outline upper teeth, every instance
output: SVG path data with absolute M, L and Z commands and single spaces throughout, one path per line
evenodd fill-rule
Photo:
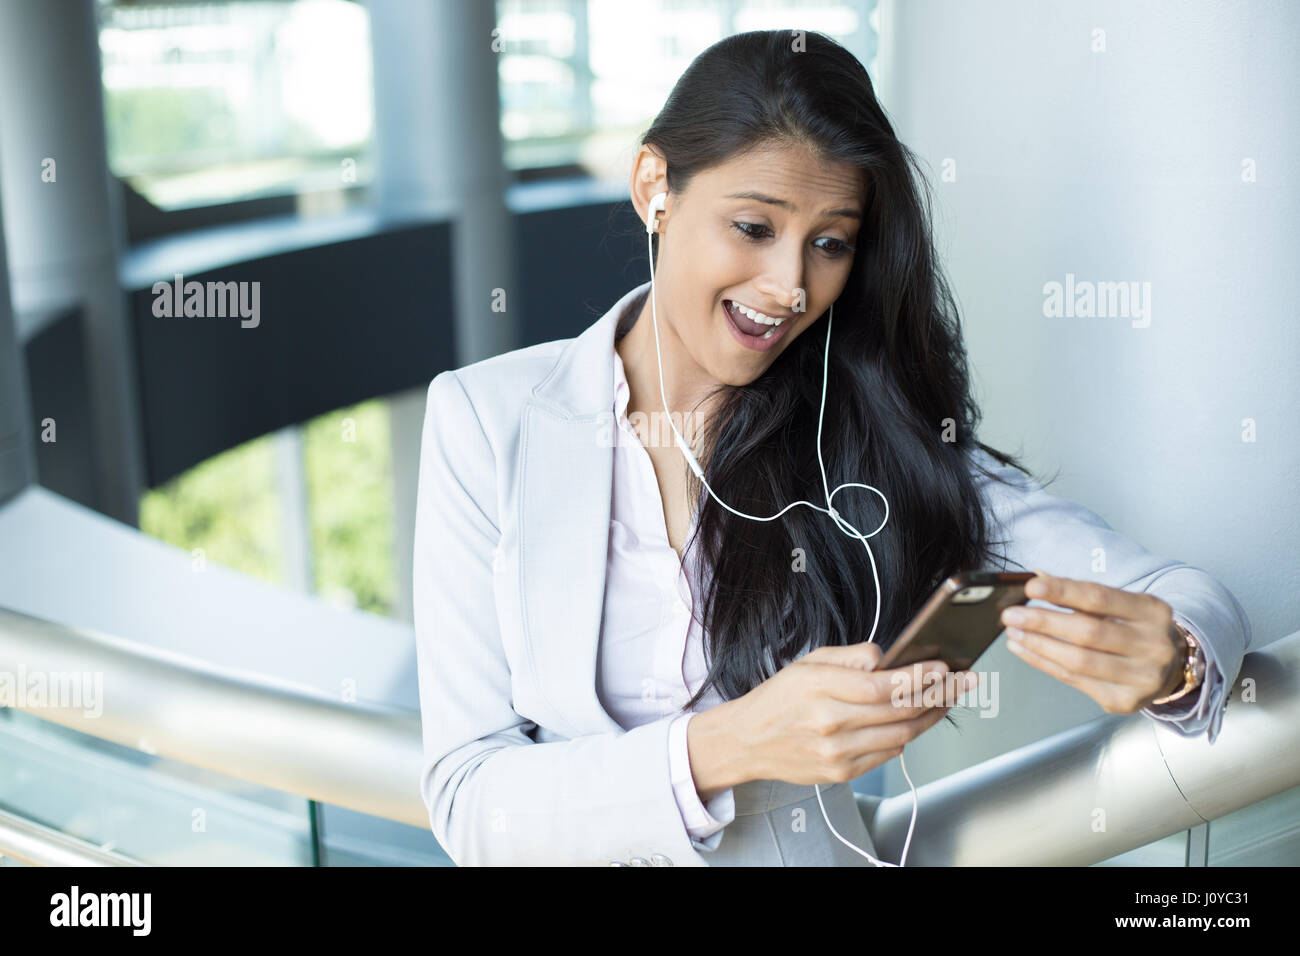
M 774 318 L 747 307 L 737 302 L 733 302 L 733 306 L 740 312 L 752 320 L 761 324 L 765 324 L 774 326 L 778 326 L 786 320 L 783 318 Z

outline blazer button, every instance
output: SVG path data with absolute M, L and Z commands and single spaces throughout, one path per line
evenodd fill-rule
M 628 865 L 636 867 L 643 867 L 651 865 L 649 861 L 641 857 L 631 857 Z
M 656 853 L 651 856 L 651 862 L 653 866 L 673 866 L 671 859 L 663 854 Z

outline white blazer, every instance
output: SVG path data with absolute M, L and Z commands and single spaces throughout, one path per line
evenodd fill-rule
M 419 783 L 435 837 L 456 864 L 595 864 L 659 854 L 676 865 L 708 865 L 708 849 L 688 836 L 675 801 L 669 776 L 667 730 L 673 715 L 626 731 L 603 709 L 595 690 L 612 491 L 612 360 L 615 324 L 648 285 L 636 287 L 579 336 L 523 348 L 436 375 L 429 386 L 420 460 L 414 552 L 414 611 L 425 764 Z M 1250 640 L 1249 619 L 1229 591 L 1202 570 L 1149 553 L 1079 504 L 1051 496 L 1022 474 L 980 452 L 981 461 L 1014 481 L 1012 487 L 977 476 L 1005 540 L 1006 567 L 1033 569 L 1159 595 L 1171 605 L 1179 622 L 1203 638 L 1212 666 L 1197 714 L 1171 726 L 1182 734 L 1216 733 L 1227 688 L 1234 682 Z M 1090 571 L 1097 546 L 1105 548 L 1106 572 Z

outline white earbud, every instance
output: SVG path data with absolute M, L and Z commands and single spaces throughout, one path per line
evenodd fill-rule
M 646 225 L 646 230 L 648 234 L 654 233 L 657 229 L 657 214 L 665 209 L 667 194 L 666 192 L 659 192 L 651 198 L 648 210 Z
M 876 587 L 876 606 L 872 629 L 867 641 L 872 643 L 879 622 L 881 606 L 880 584 L 875 558 L 867 540 L 882 531 L 889 518 L 889 504 L 883 493 L 874 487 L 863 483 L 843 483 L 832 490 L 829 485 L 822 453 L 822 428 L 825 408 L 833 306 L 829 309 L 823 365 L 823 382 L 817 434 L 817 449 L 826 507 L 804 500 L 793 502 L 772 516 L 754 516 L 738 511 L 721 500 L 713 491 L 690 445 L 678 429 L 668 408 L 664 384 L 656 304 L 653 250 L 651 236 L 657 230 L 657 214 L 664 210 L 667 194 L 661 191 L 652 197 L 649 204 L 646 226 L 650 276 L 650 299 L 661 395 L 667 420 L 675 436 L 677 445 L 691 469 L 711 497 L 726 510 L 740 517 L 757 521 L 773 521 L 798 504 L 802 504 L 828 515 L 844 533 L 861 541 L 868 555 Z M 869 534 L 861 535 L 833 506 L 833 496 L 845 487 L 857 487 L 872 491 L 882 498 L 885 508 L 884 517 L 879 526 Z M 878 866 L 904 866 L 917 816 L 918 796 L 906 768 L 905 760 L 900 754 L 900 763 L 913 797 L 913 813 L 899 863 L 893 864 L 882 861 L 856 846 L 837 831 L 831 823 L 823 801 L 819 784 L 813 786 L 825 821 L 832 834 L 842 843 Z

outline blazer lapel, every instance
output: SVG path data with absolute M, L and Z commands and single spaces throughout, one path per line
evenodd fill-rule
M 623 729 L 602 706 L 596 691 L 598 649 L 602 619 L 612 498 L 613 450 L 613 353 L 615 330 L 620 317 L 650 285 L 646 283 L 631 291 L 567 346 L 546 378 L 536 386 L 523 411 L 518 521 L 522 587 L 520 598 L 524 636 L 543 698 L 582 732 L 609 732 Z

